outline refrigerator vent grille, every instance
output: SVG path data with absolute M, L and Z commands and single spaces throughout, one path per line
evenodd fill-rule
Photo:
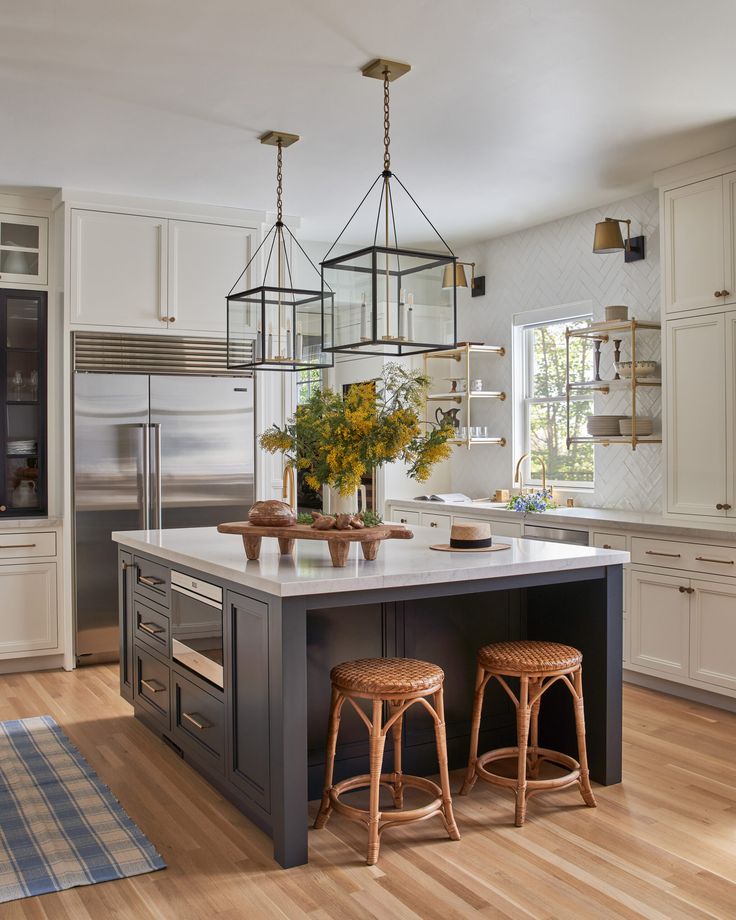
M 77 332 L 73 337 L 74 370 L 82 372 L 115 373 L 140 373 L 170 375 L 186 375 L 252 377 L 252 371 L 229 369 L 227 365 L 227 339 L 162 336 Z M 231 344 L 231 357 L 233 363 L 242 364 L 252 359 L 253 345 L 252 341 L 241 341 L 234 348 Z

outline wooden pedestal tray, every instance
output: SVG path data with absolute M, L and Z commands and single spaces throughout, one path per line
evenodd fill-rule
M 364 558 L 369 561 L 375 561 L 382 541 L 388 539 L 413 539 L 413 532 L 401 526 L 388 524 L 360 529 L 336 530 L 319 530 L 304 524 L 296 524 L 288 526 L 271 526 L 251 524 L 250 522 L 221 523 L 217 528 L 220 533 L 242 535 L 247 560 L 255 560 L 259 559 L 262 537 L 277 537 L 281 555 L 290 555 L 293 551 L 295 540 L 299 539 L 327 541 L 333 566 L 343 568 L 346 564 L 351 543 L 360 543 Z

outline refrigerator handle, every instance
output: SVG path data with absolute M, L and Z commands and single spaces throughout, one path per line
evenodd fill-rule
M 150 517 L 150 436 L 148 424 L 139 424 L 142 435 L 141 439 L 142 479 L 142 500 L 140 504 L 140 522 L 142 529 L 149 530 L 151 522 Z
M 162 529 L 162 488 L 161 465 L 161 423 L 153 423 L 149 426 L 153 431 L 153 455 L 154 459 L 153 472 L 153 500 L 152 504 L 153 518 L 153 525 L 154 529 Z

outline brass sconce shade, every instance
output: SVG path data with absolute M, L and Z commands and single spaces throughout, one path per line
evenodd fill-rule
M 485 294 L 485 276 L 475 276 L 475 262 L 455 262 L 454 283 L 455 288 L 468 288 L 467 278 L 464 266 L 468 265 L 471 269 L 471 293 L 473 297 L 480 296 Z M 451 289 L 453 286 L 453 275 L 452 266 L 448 264 L 444 269 L 442 285 L 443 290 Z
M 616 219 L 607 217 L 602 221 L 596 223 L 595 228 L 593 247 L 593 252 L 599 254 L 605 254 L 624 251 L 625 255 L 625 262 L 632 262 L 644 259 L 644 236 L 639 236 L 631 239 L 630 232 L 631 221 L 627 219 Z M 621 230 L 621 224 L 626 224 L 627 233 L 625 242 Z

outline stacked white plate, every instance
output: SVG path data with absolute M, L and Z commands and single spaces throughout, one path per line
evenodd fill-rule
M 619 424 L 621 419 L 627 417 L 618 415 L 589 415 L 587 421 L 587 429 L 590 436 L 595 437 L 617 437 L 621 435 Z
M 637 437 L 641 436 L 644 437 L 653 434 L 653 419 L 649 417 L 642 417 L 636 416 L 636 431 Z M 620 435 L 630 437 L 632 434 L 632 421 L 631 417 L 627 417 L 620 420 Z

